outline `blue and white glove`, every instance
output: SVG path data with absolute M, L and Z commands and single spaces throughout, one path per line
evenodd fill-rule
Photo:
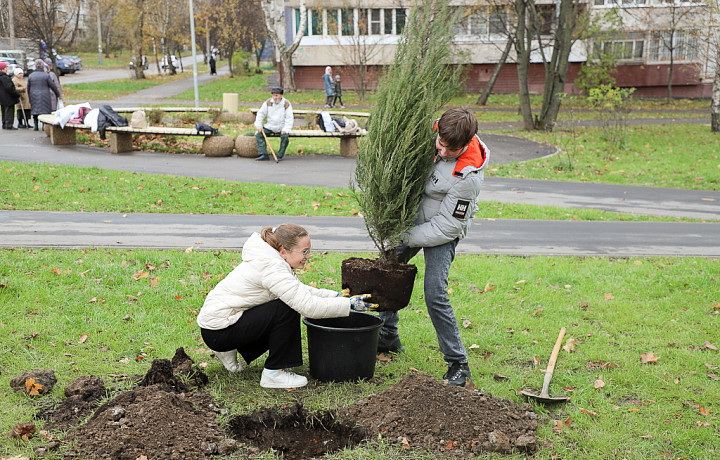
M 376 311 L 380 305 L 376 304 L 367 302 L 365 301 L 370 298 L 372 294 L 363 294 L 359 295 L 350 297 L 351 305 L 351 309 L 355 311 L 361 312 L 368 311 Z

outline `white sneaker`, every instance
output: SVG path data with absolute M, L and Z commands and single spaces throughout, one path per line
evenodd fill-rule
M 305 386 L 308 382 L 307 378 L 286 369 L 278 370 L 263 369 L 260 386 L 266 388 L 296 388 Z
M 232 373 L 236 373 L 243 370 L 243 365 L 237 361 L 237 350 L 230 350 L 232 351 L 223 352 L 213 351 L 213 353 L 221 362 L 226 369 L 227 370 Z

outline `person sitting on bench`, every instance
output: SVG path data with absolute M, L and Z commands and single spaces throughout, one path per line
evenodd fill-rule
M 291 103 L 283 97 L 283 88 L 271 88 L 272 97 L 263 103 L 260 109 L 257 113 L 254 124 L 257 130 L 256 135 L 258 155 L 255 161 L 265 161 L 269 160 L 265 137 L 271 134 L 280 134 L 280 147 L 277 154 L 277 160 L 282 159 L 289 143 L 289 133 L 293 126 L 294 118 L 293 109 Z M 268 121 L 263 125 L 265 118 Z

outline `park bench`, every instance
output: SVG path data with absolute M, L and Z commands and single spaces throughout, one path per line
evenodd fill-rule
M 133 150 L 132 139 L 132 134 L 171 135 L 208 137 L 214 134 L 210 131 L 199 131 L 194 128 L 182 128 L 151 126 L 146 128 L 139 128 L 110 126 L 105 129 L 110 142 L 110 149 L 113 154 L 128 152 Z M 66 124 L 64 128 L 55 123 L 55 115 L 51 114 L 39 115 L 38 120 L 50 128 L 46 132 L 50 137 L 52 145 L 72 145 L 77 143 L 76 130 L 91 130 L 90 126 L 82 124 Z
M 289 137 L 302 138 L 340 138 L 340 155 L 348 157 L 356 157 L 358 150 L 358 138 L 367 135 L 367 131 L 363 129 L 355 133 L 327 132 L 319 130 L 297 130 L 293 129 L 289 134 Z M 280 137 L 280 134 L 271 134 L 267 137 Z

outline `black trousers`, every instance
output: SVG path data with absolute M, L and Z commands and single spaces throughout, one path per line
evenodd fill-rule
M 17 109 L 17 117 L 19 126 L 26 125 L 26 126 L 30 126 L 30 122 L 32 118 L 31 111 L 31 109 Z
M 269 351 L 264 367 L 271 370 L 292 368 L 302 365 L 300 314 L 278 299 L 258 306 L 244 312 L 236 323 L 224 329 L 218 330 L 210 330 L 201 328 L 201 334 L 206 345 L 212 350 L 221 352 L 236 349 L 248 364 Z
M 2 105 L 0 106 L 2 121 L 2 125 L 3 129 L 12 128 L 14 124 L 14 105 Z

